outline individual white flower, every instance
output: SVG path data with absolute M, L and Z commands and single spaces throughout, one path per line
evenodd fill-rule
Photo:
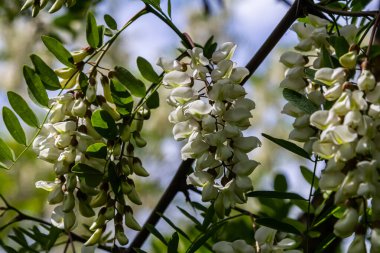
M 80 117 L 84 117 L 84 114 L 85 116 L 87 110 L 87 106 L 85 102 L 84 102 L 82 98 L 79 98 L 75 100 L 73 106 L 71 110 L 71 114 L 74 116 Z
M 216 63 L 217 63 L 225 59 L 229 60 L 232 56 L 237 46 L 234 43 L 230 42 L 226 42 L 221 45 L 220 48 L 215 51 L 212 56 L 212 61 Z
M 280 60 L 280 62 L 284 64 L 286 66 L 292 68 L 290 67 L 300 66 L 304 66 L 306 63 L 305 59 L 303 55 L 299 53 L 291 51 L 288 51 L 281 55 Z
M 185 105 L 184 115 L 190 115 L 195 119 L 199 121 L 204 117 L 211 112 L 212 108 L 212 106 L 206 102 L 205 102 L 201 100 L 195 100 L 197 101 L 193 101 Z
M 176 60 L 171 60 L 161 57 L 160 57 L 157 62 L 156 65 L 160 66 L 165 72 L 170 72 L 176 70 L 181 70 L 181 64 Z
M 323 110 L 325 111 L 320 110 L 313 113 L 310 117 L 310 123 L 311 125 L 316 127 L 321 130 L 325 130 L 328 126 L 338 124 L 340 121 L 339 117 L 333 112 L 335 111 L 331 111 Z
M 170 98 L 180 104 L 184 104 L 192 100 L 194 100 L 198 97 L 192 87 L 177 87 L 173 89 L 170 94 Z
M 330 101 L 334 101 L 338 99 L 341 95 L 343 91 L 342 84 L 340 83 L 335 83 L 335 84 L 329 87 L 323 94 L 326 100 Z
M 165 75 L 164 76 L 162 81 L 163 85 L 167 88 L 174 88 L 180 86 L 187 86 L 191 84 L 191 79 L 189 75 L 187 73 L 175 70 L 170 72 Z
M 233 68 L 230 76 L 229 79 L 232 83 L 236 84 L 240 84 L 243 80 L 243 79 L 249 75 L 249 70 L 247 68 L 243 67 L 236 67 L 234 68 Z
M 340 83 L 344 82 L 345 78 L 345 73 L 344 68 L 338 68 L 334 69 L 330 68 L 321 68 L 316 71 L 315 76 L 314 78 L 319 81 L 322 82 L 327 85 L 330 86 L 335 83 Z
M 209 146 L 208 144 L 203 141 L 198 139 L 198 140 L 191 141 L 184 145 L 181 151 L 182 160 L 185 160 L 189 158 L 197 158 L 201 156 L 204 152 L 208 150 Z
M 215 81 L 216 81 L 223 78 L 227 78 L 230 76 L 233 69 L 233 62 L 230 60 L 222 60 L 217 64 L 217 68 L 213 70 L 212 69 L 211 76 L 212 80 Z
M 375 86 L 376 82 L 374 75 L 368 70 L 363 70 L 360 75 L 357 82 L 358 86 L 360 90 L 368 91 L 372 90 Z
M 174 125 L 173 130 L 174 139 L 177 140 L 177 141 L 186 139 L 190 137 L 190 136 L 194 131 L 195 130 L 199 128 L 199 124 L 195 121 L 190 119 L 182 122 L 179 122 Z

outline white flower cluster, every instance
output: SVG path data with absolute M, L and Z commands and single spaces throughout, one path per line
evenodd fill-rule
M 169 104 L 176 108 L 169 116 L 169 121 L 174 124 L 173 135 L 176 140 L 188 140 L 181 150 L 182 159 L 192 158 L 197 159 L 194 172 L 188 177 L 187 182 L 196 186 L 203 187 L 202 194 L 203 201 L 213 201 L 219 216 L 224 216 L 225 209 L 229 209 L 237 203 L 246 203 L 245 193 L 253 188 L 249 176 L 258 165 L 256 161 L 248 159 L 247 153 L 261 145 L 257 137 L 244 137 L 242 131 L 250 127 L 251 110 L 255 108 L 255 102 L 245 97 L 246 93 L 240 83 L 249 73 L 245 67 L 235 67 L 231 59 L 236 47 L 233 43 L 227 42 L 212 54 L 211 60 L 205 57 L 202 48 L 196 47 L 187 51 L 190 61 L 172 61 L 160 58 L 157 64 L 164 70 L 163 85 L 171 91 L 168 101 Z
M 296 118 L 294 128 L 289 137 L 295 141 L 305 142 L 304 148 L 327 161 L 327 165 L 321 176 L 319 185 L 322 190 L 335 192 L 335 204 L 347 206 L 344 216 L 335 224 L 334 233 L 341 237 L 347 237 L 356 231 L 366 230 L 360 229 L 363 225 L 358 223 L 360 218 L 366 211 L 365 206 L 372 206 L 372 234 L 371 239 L 372 247 L 371 252 L 380 252 L 379 241 L 380 237 L 380 184 L 378 180 L 380 163 L 380 84 L 376 82 L 375 77 L 368 68 L 369 64 L 366 59 L 362 60 L 361 69 L 357 74 L 356 67 L 360 65 L 358 58 L 359 48 L 353 42 L 358 28 L 351 25 L 339 28 L 340 34 L 350 45 L 348 52 L 338 54 L 328 42 L 327 37 L 331 38 L 334 34 L 326 33 L 326 21 L 309 15 L 310 24 L 298 23 L 294 25 L 293 29 L 300 39 L 300 43 L 295 47 L 299 51 L 308 51 L 307 54 L 317 53 L 318 57 L 310 64 L 311 56 L 306 57 L 302 52 L 287 52 L 281 56 L 281 62 L 288 67 L 281 87 L 291 89 L 307 97 L 318 109 L 311 113 L 306 112 L 290 103 L 285 106 L 283 112 Z M 357 232 L 355 238 L 350 246 L 350 252 L 365 252 L 364 232 Z M 330 62 L 334 67 L 325 67 L 323 61 L 327 60 L 326 52 L 335 62 Z M 367 203 L 371 199 L 371 204 Z
M 49 119 L 49 123 L 44 124 L 39 136 L 36 137 L 33 143 L 33 149 L 38 154 L 38 158 L 53 164 L 57 178 L 55 182 L 48 182 L 40 181 L 36 182 L 36 187 L 51 191 L 48 200 L 50 204 L 58 204 L 62 202 L 62 205 L 57 206 L 52 216 L 53 223 L 60 228 L 71 229 L 75 223 L 75 216 L 74 212 L 75 202 L 74 190 L 80 182 L 80 189 L 84 194 L 78 194 L 83 196 L 87 193 L 86 189 L 90 188 L 82 179 L 79 183 L 75 174 L 70 171 L 73 165 L 78 163 L 82 163 L 103 172 L 106 160 L 88 157 L 85 154 L 87 147 L 96 142 L 105 142 L 93 128 L 88 114 L 89 104 L 80 93 L 72 93 L 70 92 L 59 96 L 50 100 L 51 112 Z M 84 217 L 93 216 L 94 214 L 89 204 L 88 197 L 79 202 L 79 207 Z M 63 218 L 57 214 L 63 214 Z

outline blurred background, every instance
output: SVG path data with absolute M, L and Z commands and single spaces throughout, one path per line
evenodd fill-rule
M 33 53 L 39 55 L 54 68 L 61 67 L 46 50 L 40 40 L 41 35 L 48 34 L 59 36 L 71 51 L 86 47 L 85 31 L 85 13 L 89 8 L 95 13 L 99 24 L 104 23 L 103 18 L 104 14 L 111 14 L 121 26 L 144 6 L 139 0 L 79 1 L 75 8 L 68 9 L 64 8 L 54 14 L 49 14 L 43 11 L 35 18 L 31 18 L 30 12 L 18 13 L 23 1 L 15 0 L 0 0 L 0 103 L 7 106 L 6 92 L 11 90 L 28 97 L 22 74 L 23 64 L 31 65 L 29 55 Z M 261 164 L 252 176 L 255 189 L 273 189 L 274 180 L 282 182 L 284 189 L 307 197 L 310 187 L 300 174 L 300 164 L 310 168 L 311 165 L 263 138 L 260 133 L 266 133 L 278 138 L 287 139 L 293 123 L 291 118 L 281 114 L 282 107 L 286 103 L 282 96 L 279 84 L 284 74 L 284 68 L 279 62 L 280 54 L 295 45 L 297 39 L 295 34 L 289 30 L 245 86 L 248 92 L 248 96 L 256 102 L 251 128 L 244 134 L 258 136 L 263 144 L 261 148 L 254 151 L 250 156 Z M 238 45 L 233 60 L 240 66 L 244 66 L 264 42 L 289 8 L 289 2 L 284 0 L 172 0 L 172 20 L 182 32 L 187 32 L 193 41 L 202 45 L 213 35 L 215 41 L 221 44 L 227 41 L 232 41 Z M 168 91 L 160 89 L 160 108 L 153 111 L 151 119 L 144 124 L 144 137 L 149 140 L 148 145 L 139 154 L 145 167 L 152 176 L 138 182 L 137 188 L 143 199 L 143 207 L 136 207 L 136 218 L 142 225 L 171 179 L 180 163 L 180 149 L 183 144 L 173 140 L 171 132 L 172 127 L 166 117 L 172 109 L 164 102 Z M 137 74 L 136 58 L 141 55 L 154 65 L 159 57 L 176 58 L 181 40 L 167 26 L 152 15 L 145 15 L 126 30 L 109 51 L 102 65 L 111 68 L 116 65 L 124 66 Z M 38 160 L 33 151 L 29 151 L 10 171 L 0 170 L 0 193 L 4 195 L 11 204 L 28 214 L 49 220 L 52 207 L 46 204 L 46 191 L 34 188 L 37 180 L 54 180 L 54 172 L 51 165 Z M 194 215 L 197 215 L 180 193 L 164 214 L 185 229 L 190 229 L 190 221 L 180 212 L 176 206 L 184 208 Z M 248 241 L 253 241 L 250 220 L 238 220 L 243 230 L 233 235 L 219 235 L 230 240 L 237 239 L 241 236 Z M 250 200 L 245 208 L 253 213 L 262 212 L 276 212 L 258 201 Z M 1 122 L 0 127 L 1 137 L 8 142 L 11 147 L 20 152 L 20 147 L 12 140 Z M 156 240 L 149 240 L 144 247 L 149 252 L 161 252 L 162 244 Z M 174 233 L 169 225 L 162 220 L 157 229 L 168 235 Z M 47 112 L 36 106 L 29 100 L 31 106 L 41 118 Z M 10 230 L 3 230 L 0 235 L 1 239 L 6 240 Z M 0 217 L 0 226 L 12 217 L 7 215 Z M 290 212 L 293 218 L 300 214 L 299 209 L 293 208 Z M 29 139 L 33 136 L 33 130 L 25 126 Z M 200 201 L 200 197 L 193 193 L 190 198 L 194 201 Z M 166 10 L 167 1 L 162 0 L 163 9 Z M 134 233 L 128 230 L 129 239 L 133 238 Z M 368 8 L 372 8 L 378 3 L 374 3 Z

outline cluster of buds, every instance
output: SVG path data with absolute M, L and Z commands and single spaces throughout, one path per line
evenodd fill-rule
M 347 52 L 339 52 L 334 49 L 333 42 L 337 37 L 333 32 L 326 32 L 327 21 L 309 15 L 310 24 L 298 23 L 292 27 L 300 39 L 300 43 L 294 48 L 300 52 L 287 52 L 281 56 L 281 62 L 289 68 L 286 72 L 286 78 L 281 82 L 281 87 L 293 90 L 305 96 L 316 108 L 313 112 L 308 113 L 289 102 L 284 108 L 283 112 L 296 118 L 293 125 L 294 129 L 288 138 L 305 143 L 304 149 L 327 161 L 326 167 L 322 172 L 319 185 L 322 190 L 335 192 L 335 204 L 346 207 L 343 215 L 334 226 L 334 233 L 340 237 L 347 237 L 355 233 L 355 237 L 350 246 L 350 252 L 365 252 L 365 235 L 367 228 L 371 228 L 371 252 L 379 252 L 380 218 L 380 184 L 378 180 L 380 164 L 380 85 L 376 81 L 375 77 L 369 69 L 370 64 L 365 55 L 359 55 L 360 47 L 353 42 L 358 29 L 352 25 L 339 27 L 340 39 L 347 44 Z M 367 219 L 367 206 L 371 206 L 372 212 L 371 220 Z M 326 60 L 329 61 L 330 66 L 326 66 Z M 311 55 L 316 53 L 317 57 Z
M 98 96 L 98 84 L 94 69 L 90 70 L 90 77 L 88 78 L 77 69 L 62 68 L 55 71 L 61 79 L 62 88 L 66 89 L 67 93 L 51 99 L 49 103 L 50 111 L 48 122 L 44 124 L 38 136 L 34 139 L 33 148 L 40 159 L 53 164 L 56 175 L 54 182 L 40 181 L 36 182 L 36 187 L 50 191 L 48 198 L 49 204 L 56 205 L 51 217 L 52 224 L 60 228 L 69 231 L 74 229 L 78 215 L 85 217 L 97 217 L 89 229 L 94 232 L 85 244 L 87 246 L 99 243 L 108 223 L 113 220 L 115 231 L 115 237 L 120 245 L 129 243 L 124 231 L 124 225 L 134 230 L 141 230 L 140 226 L 133 216 L 133 210 L 126 200 L 125 195 L 132 204 L 142 205 L 133 180 L 134 175 L 145 177 L 150 175 L 144 168 L 140 159 L 134 155 L 134 147 L 144 147 L 147 143 L 140 135 L 143 125 L 143 120 L 149 118 L 149 109 L 142 107 L 131 117 L 125 117 L 118 112 L 118 108 L 113 101 L 111 90 L 112 82 L 119 82 L 113 72 L 109 72 L 109 77 L 103 74 L 100 79 L 104 94 Z M 114 125 L 114 136 L 110 137 L 109 132 L 113 129 L 100 130 L 92 123 L 95 114 L 107 116 L 108 124 L 111 120 Z M 76 64 L 80 66 L 86 54 L 79 54 L 74 53 Z M 83 86 L 83 80 L 79 81 L 82 76 L 87 86 Z
M 45 8 L 49 2 L 49 0 L 26 0 L 24 4 L 21 9 L 21 11 L 23 11 L 29 8 L 32 8 L 32 17 L 36 17 L 41 9 Z M 55 0 L 55 1 L 49 10 L 49 13 L 53 13 L 59 10 L 60 10 L 65 4 L 68 8 L 73 6 L 76 4 L 76 0 Z
M 234 67 L 235 63 L 230 60 L 236 47 L 233 43 L 227 42 L 212 54 L 211 60 L 205 57 L 202 48 L 197 47 L 188 50 L 189 60 L 175 61 L 159 59 L 158 64 L 165 72 L 163 79 L 163 85 L 171 91 L 167 102 L 176 109 L 169 114 L 169 121 L 174 124 L 173 135 L 176 140 L 188 140 L 181 150 L 182 159 L 196 159 L 195 171 L 188 176 L 187 182 L 198 187 L 202 187 L 202 201 L 213 201 L 217 212 L 220 217 L 224 216 L 225 212 L 237 203 L 241 204 L 246 202 L 245 192 L 252 190 L 252 183 L 249 176 L 258 165 L 256 161 L 249 159 L 247 153 L 261 145 L 257 137 L 244 137 L 242 131 L 250 127 L 251 110 L 255 108 L 255 102 L 245 97 L 246 93 L 240 83 L 249 73 L 245 67 Z

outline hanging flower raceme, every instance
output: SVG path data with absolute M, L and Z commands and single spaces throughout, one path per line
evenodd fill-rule
M 91 71 L 89 78 L 78 69 L 60 69 L 55 71 L 62 80 L 62 87 L 67 92 L 49 100 L 50 115 L 33 143 L 33 148 L 40 159 L 52 164 L 57 178 L 52 182 L 40 181 L 36 182 L 36 187 L 44 189 L 50 192 L 48 199 L 49 204 L 56 205 L 51 216 L 52 224 L 68 231 L 75 229 L 76 218 L 79 214 L 84 217 L 96 217 L 89 229 L 93 234 L 84 245 L 88 246 L 98 243 L 108 224 L 113 221 L 115 232 L 115 239 L 122 245 L 128 244 L 128 239 L 124 232 L 124 225 L 134 230 L 141 230 L 140 226 L 133 216 L 132 204 L 141 205 L 141 201 L 132 178 L 136 176 L 146 177 L 150 175 L 142 165 L 141 160 L 134 155 L 134 147 L 142 147 L 147 144 L 140 134 L 143 126 L 143 120 L 149 118 L 149 109 L 142 106 L 135 112 L 133 118 L 123 116 L 132 114 L 132 107 L 128 107 L 130 111 L 126 112 L 126 105 L 121 103 L 117 95 L 111 93 L 111 89 L 123 89 L 123 95 L 128 94 L 120 80 L 116 76 L 118 72 L 127 70 L 117 66 L 114 71 L 109 72 L 109 78 L 103 74 L 100 79 L 104 94 L 99 95 L 98 91 L 95 71 Z M 204 108 L 198 105 L 194 105 L 188 108 L 188 115 L 202 115 Z M 186 99 L 187 93 L 179 91 L 176 95 L 177 100 Z M 84 56 L 74 54 L 74 61 L 82 61 Z M 129 106 L 134 102 L 130 94 Z M 113 98 L 118 99 L 118 104 L 114 103 Z
M 339 27 L 339 38 L 342 42 L 334 42 L 338 35 L 334 29 L 325 30 L 329 23 L 310 14 L 307 19 L 311 22 L 307 24 L 300 22 L 292 26 L 301 42 L 294 48 L 298 51 L 284 53 L 280 60 L 288 69 L 285 74 L 285 78 L 281 83 L 281 87 L 286 88 L 283 95 L 290 101 L 284 108 L 283 112 L 295 118 L 294 129 L 288 138 L 305 143 L 303 148 L 319 157 L 326 160 L 327 164 L 321 175 L 319 186 L 323 191 L 335 191 L 335 203 L 346 208 L 343 215 L 334 226 L 334 233 L 340 237 L 347 237 L 355 233 L 355 237 L 350 246 L 350 252 L 365 252 L 364 237 L 366 229 L 372 229 L 371 241 L 372 245 L 371 252 L 379 252 L 378 242 L 373 238 L 378 238 L 378 224 L 380 220 L 380 184 L 378 180 L 380 164 L 380 117 L 379 113 L 380 103 L 380 84 L 376 82 L 375 76 L 368 67 L 370 63 L 364 55 L 360 55 L 360 46 L 356 45 L 354 39 L 358 30 L 352 25 Z M 371 207 L 371 221 L 367 221 L 363 215 L 368 212 L 367 206 Z M 340 51 L 338 47 L 342 43 L 347 45 L 346 52 Z M 298 103 L 291 97 L 298 96 L 303 102 Z M 355 70 L 360 67 L 360 71 Z
M 173 135 L 176 140 L 187 140 L 181 151 L 182 159 L 196 159 L 195 171 L 189 175 L 187 182 L 198 187 L 202 187 L 202 201 L 212 201 L 220 217 L 224 216 L 225 209 L 229 209 L 238 203 L 246 203 L 245 193 L 253 189 L 249 176 L 260 163 L 249 159 L 247 153 L 260 146 L 260 141 L 255 137 L 245 137 L 242 132 L 250 126 L 251 110 L 255 109 L 255 102 L 245 97 L 246 93 L 240 83 L 249 73 L 247 69 L 242 67 L 236 67 L 231 58 L 236 47 L 233 43 L 227 42 L 214 52 L 210 59 L 206 58 L 202 48 L 196 47 L 188 50 L 189 62 L 183 61 L 171 61 L 160 58 L 157 64 L 165 71 L 162 84 L 167 88 L 172 89 L 167 102 L 175 108 L 169 116 L 169 121 L 174 124 Z

